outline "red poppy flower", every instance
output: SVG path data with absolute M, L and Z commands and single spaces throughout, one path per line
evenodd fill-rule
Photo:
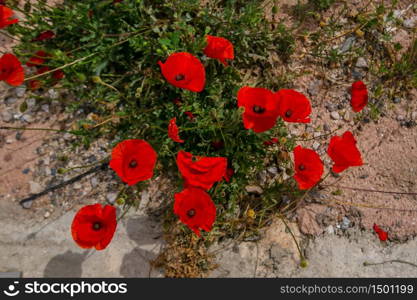
M 339 173 L 350 167 L 355 166 L 359 166 L 363 165 L 361 154 L 356 146 L 356 141 L 353 135 L 350 131 L 346 131 L 341 137 L 337 136 L 332 137 L 329 144 L 327 151 L 328 154 L 334 162 L 332 169 L 334 173 Z
M 168 127 L 168 135 L 174 142 L 183 143 L 184 143 L 184 140 L 180 139 L 179 134 L 179 129 L 177 125 L 176 124 L 176 118 L 174 118 L 170 120 Z
M 220 149 L 224 148 L 224 142 L 221 140 L 216 140 L 211 142 L 211 146 L 216 150 L 220 150 Z
M 42 74 L 46 72 L 50 71 L 50 68 L 46 66 L 45 66 L 43 67 L 42 67 L 37 70 L 37 74 Z
M 297 146 L 294 150 L 294 158 L 295 172 L 294 179 L 298 182 L 299 189 L 304 190 L 311 188 L 319 182 L 322 176 L 324 169 L 323 163 L 320 158 L 318 154 L 313 150 Z
M 186 114 L 190 121 L 194 121 L 195 117 L 195 116 L 192 112 L 188 111 L 184 112 L 184 114 Z
M 98 250 L 102 250 L 106 248 L 113 238 L 117 226 L 116 215 L 116 208 L 107 204 L 103 209 L 102 204 L 86 205 L 80 209 L 75 216 L 72 223 L 71 230 L 72 236 L 75 242 L 82 248 L 94 248 Z
M 227 66 L 227 60 L 233 60 L 234 58 L 234 50 L 233 45 L 230 41 L 226 39 L 221 37 L 217 37 L 208 35 L 207 38 L 207 45 L 205 49 L 204 50 L 204 54 L 209 57 L 217 59 L 221 62 L 226 66 Z
M 172 101 L 175 105 L 180 106 L 182 105 L 181 100 L 178 98 L 176 98 L 173 100 Z
M 228 167 L 226 172 L 226 176 L 225 174 L 224 179 L 227 180 L 225 181 L 229 183 L 231 179 L 231 178 L 234 174 L 234 169 L 229 167 Z
M 35 90 L 39 89 L 42 85 L 41 81 L 37 80 L 31 80 L 29 83 L 29 87 L 31 90 Z
M 278 138 L 272 138 L 268 141 L 265 141 L 263 144 L 266 146 L 270 146 L 279 142 Z
M 53 31 L 49 30 L 45 31 L 41 33 L 35 38 L 31 41 L 42 41 L 54 38 L 55 34 Z
M 279 96 L 279 115 L 287 122 L 306 123 L 310 122 L 309 114 L 310 115 L 312 110 L 310 102 L 306 96 L 294 90 L 288 89 L 282 89 L 277 92 Z
M 352 84 L 351 93 L 351 104 L 352 108 L 355 112 L 359 112 L 360 111 L 367 105 L 368 101 L 368 93 L 366 85 L 361 81 L 357 81 Z
M 199 187 L 204 189 L 209 190 L 215 182 L 219 181 L 226 175 L 227 163 L 227 158 L 221 157 L 196 157 L 189 153 L 184 151 L 180 151 L 177 156 L 177 164 L 180 171 L 184 179 L 185 185 L 186 187 L 190 186 Z
M 153 176 L 153 170 L 157 159 L 157 155 L 153 148 L 146 141 L 138 139 L 129 139 L 120 143 L 113 149 L 110 163 L 110 167 L 114 170 L 123 181 L 129 185 L 133 185 L 141 181 L 149 179 Z
M 14 24 L 18 22 L 20 20 L 16 19 L 13 19 L 13 14 L 14 14 L 13 10 L 3 5 L 0 5 L 0 29 L 2 29 L 12 24 Z
M 4 81 L 12 86 L 18 86 L 22 84 L 24 80 L 24 70 L 19 60 L 12 54 L 6 53 L 0 59 L 0 81 Z
M 388 233 L 380 228 L 378 225 L 374 224 L 373 227 L 373 229 L 378 236 L 381 241 L 386 241 L 388 238 Z
M 189 187 L 183 190 L 182 192 L 175 194 L 174 208 L 174 212 L 179 218 L 181 222 L 185 224 L 199 236 L 200 236 L 200 229 L 207 231 L 211 231 L 214 222 L 216 217 L 216 208 L 210 196 L 204 191 L 198 188 Z
M 200 92 L 204 89 L 205 81 L 205 70 L 203 64 L 196 57 L 189 53 L 185 52 L 178 52 L 180 53 L 175 53 L 169 56 L 165 63 L 163 63 L 160 61 L 157 63 L 161 66 L 162 73 L 166 80 L 171 84 L 177 87 L 189 90 L 195 92 Z
M 45 52 L 41 50 L 39 51 L 37 51 L 34 56 L 30 58 L 28 62 L 26 64 L 27 66 L 32 67 L 42 65 L 45 61 L 50 55 Z
M 263 132 L 270 129 L 275 125 L 278 114 L 278 99 L 273 92 L 263 88 L 242 87 L 238 92 L 237 99 L 238 97 L 238 106 L 246 108 L 243 114 L 243 121 L 245 129 L 251 129 L 257 133 Z
M 52 74 L 52 77 L 56 80 L 60 80 L 64 78 L 65 77 L 65 73 L 61 70 L 56 70 L 58 71 L 54 71 Z

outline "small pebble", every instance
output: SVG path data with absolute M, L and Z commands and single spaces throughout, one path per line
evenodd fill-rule
M 401 115 L 398 115 L 396 119 L 398 120 L 396 121 L 404 121 L 405 120 L 405 116 Z
M 344 217 L 343 217 L 341 225 L 341 229 L 345 229 L 344 230 L 349 228 L 350 226 L 351 221 L 348 218 Z
M 278 174 L 278 168 L 274 166 L 270 167 L 267 169 L 268 172 L 274 175 Z
M 24 174 L 28 174 L 30 172 L 30 168 L 26 168 L 21 172 Z
M 320 146 L 320 143 L 316 141 L 315 141 L 312 146 L 314 150 L 318 150 Z
M 13 116 L 12 113 L 11 113 L 7 111 L 3 111 L 1 114 L 1 117 L 3 121 L 7 123 L 12 121 L 13 120 Z
M 26 209 L 30 209 L 32 205 L 33 201 L 27 201 L 23 203 L 22 202 L 22 207 Z
M 338 112 L 336 111 L 332 111 L 330 115 L 333 120 L 339 120 L 340 118 L 340 116 Z
M 248 193 L 257 194 L 259 195 L 263 193 L 263 189 L 261 187 L 253 185 L 249 185 L 245 187 L 245 188 Z
M 115 201 L 118 195 L 118 193 L 116 193 L 110 192 L 112 193 L 108 193 L 106 196 L 106 200 L 110 203 L 113 204 Z
M 16 103 L 18 99 L 14 97 L 8 97 L 5 99 L 5 103 L 8 105 L 11 105 Z
M 96 177 L 93 177 L 90 182 L 92 187 L 94 188 L 98 186 L 99 183 Z
M 393 103 L 397 104 L 401 102 L 401 98 L 397 97 L 396 96 L 393 100 Z
M 22 120 L 28 123 L 31 123 L 33 121 L 33 117 L 31 116 L 32 115 L 26 114 L 22 116 Z
M 15 95 L 20 98 L 21 98 L 25 95 L 26 89 L 26 87 L 24 86 L 20 87 L 19 87 L 15 89 Z
M 40 184 L 36 182 L 32 181 L 29 181 L 30 191 L 30 193 L 35 194 L 40 193 L 42 190 L 42 188 Z
M 50 213 L 48 210 L 44 215 L 45 220 L 46 219 L 50 217 Z
M 363 57 L 359 57 L 357 61 L 355 66 L 358 68 L 367 68 L 368 66 L 367 62 Z

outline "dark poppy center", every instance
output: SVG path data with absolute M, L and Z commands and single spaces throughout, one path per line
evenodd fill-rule
M 187 216 L 191 218 L 195 216 L 196 212 L 195 209 L 191 209 L 187 211 Z
M 138 165 L 136 159 L 135 161 L 134 159 L 130 161 L 129 166 L 130 168 L 134 168 L 138 166 L 136 165 Z
M 175 79 L 176 81 L 180 81 L 185 79 L 185 75 L 183 74 L 180 74 L 176 75 Z
M 260 106 L 255 105 L 253 108 L 253 112 L 259 114 L 261 114 L 265 112 L 265 108 L 264 108 Z
M 93 223 L 93 230 L 96 231 L 100 230 L 102 228 L 102 224 L 100 222 L 97 222 Z
M 302 164 L 300 165 L 298 166 L 300 167 L 298 167 L 300 171 L 301 171 L 305 170 L 305 166 Z
M 293 113 L 292 110 L 288 110 L 285 112 L 285 116 L 288 118 L 291 117 Z

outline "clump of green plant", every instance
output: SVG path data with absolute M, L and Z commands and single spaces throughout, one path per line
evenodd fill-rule
M 245 85 L 260 86 L 276 90 L 284 87 L 282 78 L 277 77 L 273 70 L 278 61 L 271 60 L 271 53 L 277 54 L 280 59 L 287 60 L 293 51 L 294 41 L 290 31 L 284 25 L 274 26 L 267 22 L 259 1 L 209 1 L 205 3 L 194 0 L 150 1 L 146 0 L 104 1 L 89 0 L 83 1 L 67 0 L 55 7 L 49 6 L 46 1 L 26 2 L 23 11 L 11 3 L 11 7 L 24 13 L 26 19 L 7 29 L 9 33 L 20 38 L 21 42 L 14 50 L 24 63 L 39 50 L 49 54 L 42 66 L 48 66 L 50 71 L 27 78 L 28 82 L 36 80 L 47 86 L 51 83 L 47 77 L 53 71 L 59 69 L 66 75 L 55 87 L 65 89 L 75 96 L 71 101 L 66 103 L 68 110 L 73 111 L 82 108 L 88 115 L 87 119 L 79 121 L 74 131 L 79 137 L 76 145 L 88 147 L 96 138 L 105 137 L 114 141 L 113 145 L 125 139 L 140 138 L 152 144 L 158 154 L 158 174 L 177 169 L 174 156 L 181 149 L 199 156 L 221 156 L 227 158 L 230 166 L 234 171 L 233 179 L 229 184 L 219 183 L 213 188 L 212 196 L 221 213 L 228 214 L 232 211 L 244 211 L 248 202 L 245 186 L 256 179 L 256 174 L 265 168 L 265 161 L 271 159 L 285 167 L 288 160 L 277 159 L 281 152 L 288 153 L 294 146 L 294 140 L 285 138 L 288 131 L 281 120 L 270 132 L 258 134 L 243 128 L 241 110 L 237 109 L 236 96 L 238 89 Z M 189 52 L 201 58 L 206 70 L 206 87 L 200 94 L 170 86 L 163 77 L 158 62 L 177 52 Z M 207 35 L 227 37 L 233 44 L 236 55 L 227 68 L 215 60 L 209 60 L 203 54 Z M 288 186 L 281 181 L 267 187 L 261 205 L 256 205 L 258 209 L 270 212 L 272 207 L 278 207 L 277 193 L 289 191 Z M 175 143 L 167 137 L 167 125 L 173 117 L 177 118 L 184 144 Z M 273 137 L 280 139 L 279 145 L 268 151 L 263 143 Z M 54 31 L 54 38 L 43 41 L 33 41 L 44 31 Z

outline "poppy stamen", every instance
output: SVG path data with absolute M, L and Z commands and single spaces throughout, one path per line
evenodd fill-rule
M 130 168 L 134 168 L 138 166 L 136 165 L 138 165 L 136 159 L 135 161 L 134 159 L 130 161 L 129 166 Z
M 187 211 L 187 216 L 191 218 L 195 216 L 196 212 L 195 209 L 191 209 Z
M 286 117 L 289 118 L 291 117 L 293 112 L 291 111 L 293 110 L 287 110 L 285 114 Z
M 93 225 L 93 230 L 97 231 L 101 229 L 102 228 L 102 224 L 99 222 L 95 222 Z
M 258 113 L 256 114 L 261 114 L 265 112 L 265 108 L 264 108 L 260 106 L 255 105 L 253 108 L 253 112 Z
M 180 81 L 185 79 L 185 75 L 181 74 L 177 74 L 179 75 L 176 75 L 175 79 L 176 81 Z
M 305 170 L 306 167 L 302 164 L 300 165 L 299 166 L 299 170 L 301 171 Z

